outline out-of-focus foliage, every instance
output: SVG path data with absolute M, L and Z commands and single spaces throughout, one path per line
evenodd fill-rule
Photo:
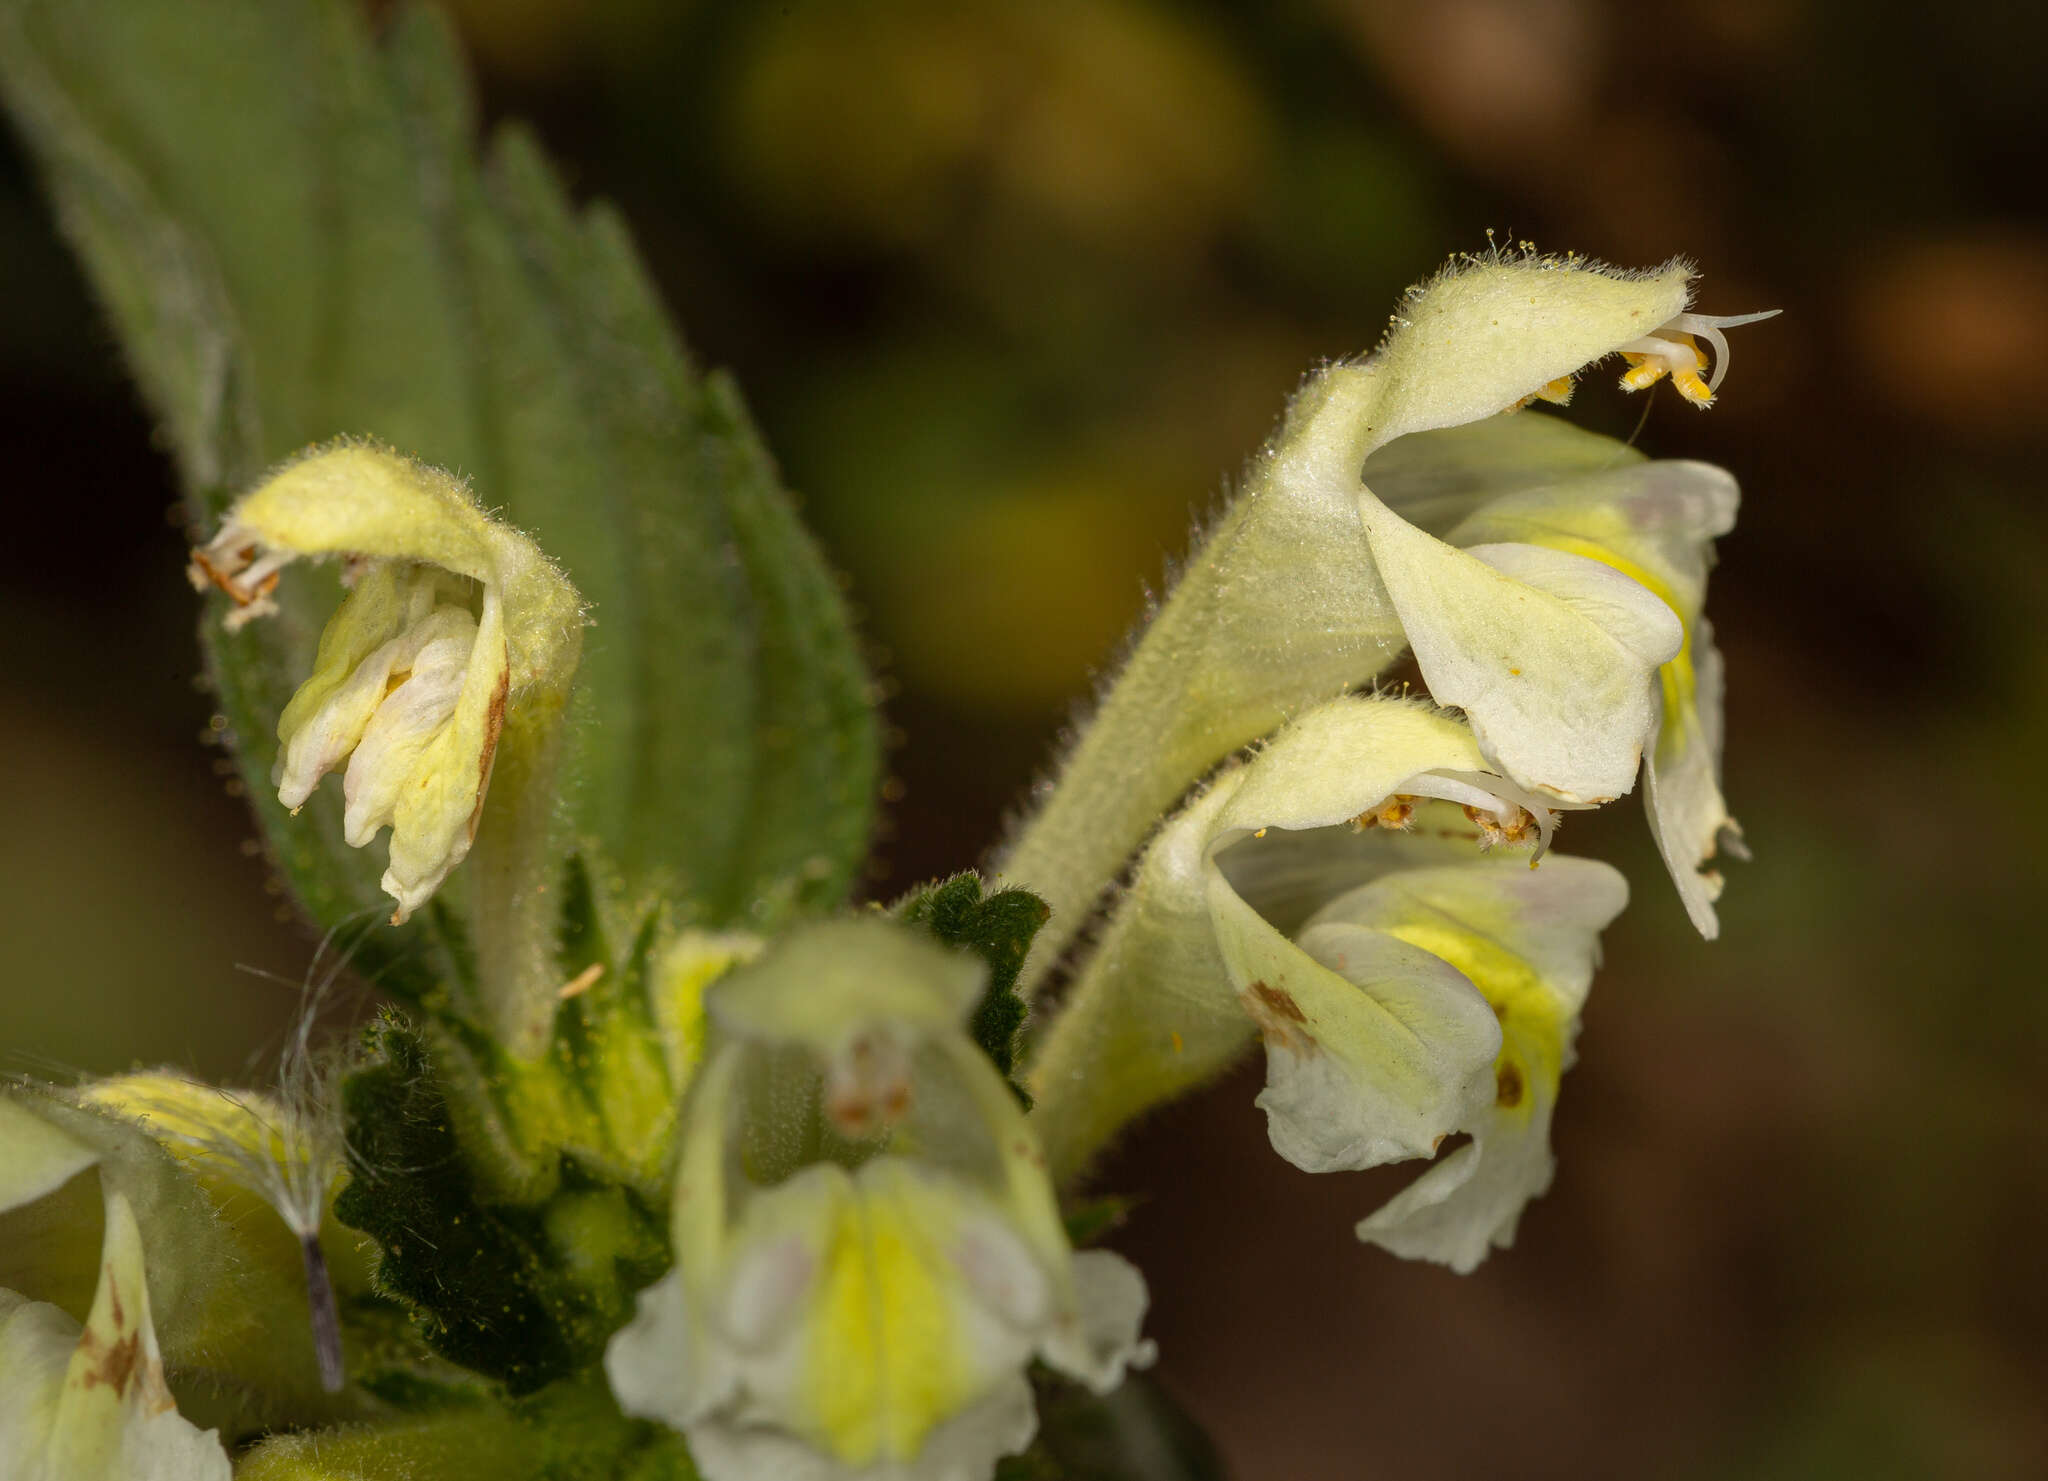
M 1504 1469 L 1539 1436 L 1556 1470 L 1708 1481 L 1724 1477 L 2026 1478 L 2047 1469 L 2048 1283 L 2027 1253 L 2048 1238 L 2048 1005 L 2033 944 L 2048 725 L 2042 432 L 2031 389 L 2048 325 L 2048 220 L 2022 189 L 2048 137 L 2036 67 L 2048 21 L 2020 8 L 1745 0 L 1678 12 L 1605 0 L 1305 0 L 1281 7 L 1142 0 L 1037 7 L 971 2 L 468 0 L 456 18 L 486 74 L 485 109 L 532 115 L 581 192 L 612 195 L 705 358 L 734 365 L 898 683 L 897 880 L 955 869 L 987 840 L 1198 508 L 1267 429 L 1303 363 L 1370 347 L 1397 289 L 1484 227 L 1630 262 L 1686 251 L 1709 269 L 1709 309 L 1787 308 L 1743 343 L 1727 403 L 1704 418 L 1660 396 L 1640 441 L 1734 469 L 1746 496 L 1713 596 L 1731 674 L 1729 794 L 1758 858 L 1733 870 L 1718 945 L 1673 959 L 1681 912 L 1651 891 L 1613 934 L 1557 1132 L 1562 1174 L 1509 1256 L 1463 1285 L 1353 1248 L 1346 1227 L 1372 1190 L 1274 1167 L 1243 1082 L 1174 1113 L 1173 1135 L 1134 1142 L 1109 1182 L 1149 1194 L 1117 1237 L 1152 1279 L 1164 1381 L 1205 1417 L 1242 1475 L 1461 1477 Z M 18 957 L 0 1042 L 111 1068 L 144 1051 L 229 1067 L 260 1030 L 230 965 L 252 960 L 296 979 L 308 950 L 232 912 L 257 871 L 234 858 L 240 803 L 191 803 L 206 774 L 174 538 L 142 533 L 171 495 L 19 165 L 0 189 L 0 256 L 14 294 L 0 325 L 1 414 L 22 490 L 7 569 L 5 932 Z M 1651 873 L 1636 818 L 1574 819 L 1569 846 Z M 1573 415 L 1626 437 L 1639 409 L 1589 382 Z M 86 881 L 123 902 L 134 936 L 93 929 Z M 98 550 L 79 551 L 73 498 L 91 501 Z M 75 987 L 75 1017 L 34 984 Z

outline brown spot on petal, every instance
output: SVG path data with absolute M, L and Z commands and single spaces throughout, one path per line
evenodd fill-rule
M 131 1332 L 127 1337 L 106 1347 L 89 1336 L 81 1339 L 81 1346 L 88 1355 L 89 1363 L 82 1373 L 83 1383 L 89 1388 L 103 1383 L 112 1388 L 117 1397 L 125 1398 L 142 1362 L 140 1332 Z
M 495 759 L 495 754 L 503 728 L 509 691 L 509 661 L 500 670 L 497 686 L 490 702 L 478 768 L 477 799 L 467 828 L 472 841 L 479 825 Z
M 1241 1004 L 1260 1030 L 1268 1046 L 1285 1048 L 1299 1054 L 1311 1053 L 1317 1048 L 1316 1041 L 1305 1029 L 1308 1020 L 1297 1002 L 1285 990 L 1269 986 L 1265 981 L 1255 981 L 1239 995 Z
M 105 1384 L 119 1397 L 125 1398 L 146 1367 L 140 1329 L 129 1327 L 113 1268 L 109 1265 L 105 1272 L 105 1288 L 109 1297 L 111 1323 L 115 1336 L 111 1340 L 95 1326 L 89 1324 L 79 1338 L 79 1350 L 88 1361 L 80 1374 L 87 1388 Z
M 1521 1104 L 1526 1092 L 1526 1084 L 1520 1067 L 1512 1061 L 1504 1061 L 1496 1070 L 1496 1104 L 1504 1108 L 1512 1108 Z
M 1306 1017 L 1295 1000 L 1284 990 L 1270 987 L 1262 981 L 1257 981 L 1252 984 L 1250 991 L 1264 1005 L 1273 1012 L 1296 1023 L 1306 1023 Z

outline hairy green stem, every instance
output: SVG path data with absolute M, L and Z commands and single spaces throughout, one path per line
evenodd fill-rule
M 1366 545 L 1356 503 L 1365 451 L 1370 444 L 1371 371 L 1341 364 L 1315 375 L 1295 398 L 1280 433 L 1254 460 L 1229 510 L 1197 550 L 1073 746 L 1053 784 L 1001 854 L 995 871 L 1000 884 L 1029 888 L 1052 907 L 1020 976 L 1019 991 L 1029 999 L 1086 921 L 1096 900 L 1159 820 L 1210 768 L 1302 708 L 1368 682 L 1404 648 L 1401 627 Z

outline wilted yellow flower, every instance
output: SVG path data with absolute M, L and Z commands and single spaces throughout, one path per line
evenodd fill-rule
M 274 778 L 282 801 L 296 811 L 326 772 L 347 760 L 345 830 L 348 844 L 361 848 L 386 826 L 391 828 L 390 861 L 382 886 L 397 902 L 396 922 L 424 903 L 471 849 L 507 716 L 522 703 L 554 716 L 576 666 L 582 620 L 576 591 L 528 538 L 484 514 L 461 481 L 375 446 L 341 442 L 288 464 L 232 508 L 216 538 L 193 553 L 193 583 L 218 586 L 237 604 L 225 619 L 231 628 L 276 610 L 272 594 L 283 568 L 300 557 L 347 556 L 354 587 L 323 632 L 314 669 L 279 718 L 280 752 Z

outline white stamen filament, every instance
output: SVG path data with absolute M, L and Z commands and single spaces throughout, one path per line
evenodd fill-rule
M 1698 365 L 1697 353 L 1692 347 L 1661 336 L 1661 329 L 1659 334 L 1646 336 L 1622 346 L 1619 353 L 1661 362 L 1670 373 L 1679 373 L 1696 370 Z M 1720 361 L 1717 356 L 1716 367 L 1718 371 Z
M 196 590 L 205 591 L 210 584 L 227 592 L 236 605 L 223 621 L 231 632 L 255 619 L 275 613 L 278 609 L 265 588 L 280 570 L 297 557 L 291 552 L 265 548 L 264 543 L 247 528 L 230 522 L 205 546 L 194 550 L 186 572 Z
M 1691 334 L 1706 339 L 1713 349 L 1713 366 L 1708 382 L 1709 393 L 1716 392 L 1725 374 L 1729 356 L 1729 346 L 1721 330 L 1741 326 L 1775 317 L 1783 311 L 1775 309 L 1739 315 L 1712 316 L 1689 313 L 1681 314 L 1658 329 L 1658 334 L 1668 331 Z
M 241 584 L 253 588 L 258 587 L 269 577 L 283 568 L 296 558 L 292 552 L 276 550 L 267 550 L 255 558 L 246 569 L 239 574 L 238 579 Z

